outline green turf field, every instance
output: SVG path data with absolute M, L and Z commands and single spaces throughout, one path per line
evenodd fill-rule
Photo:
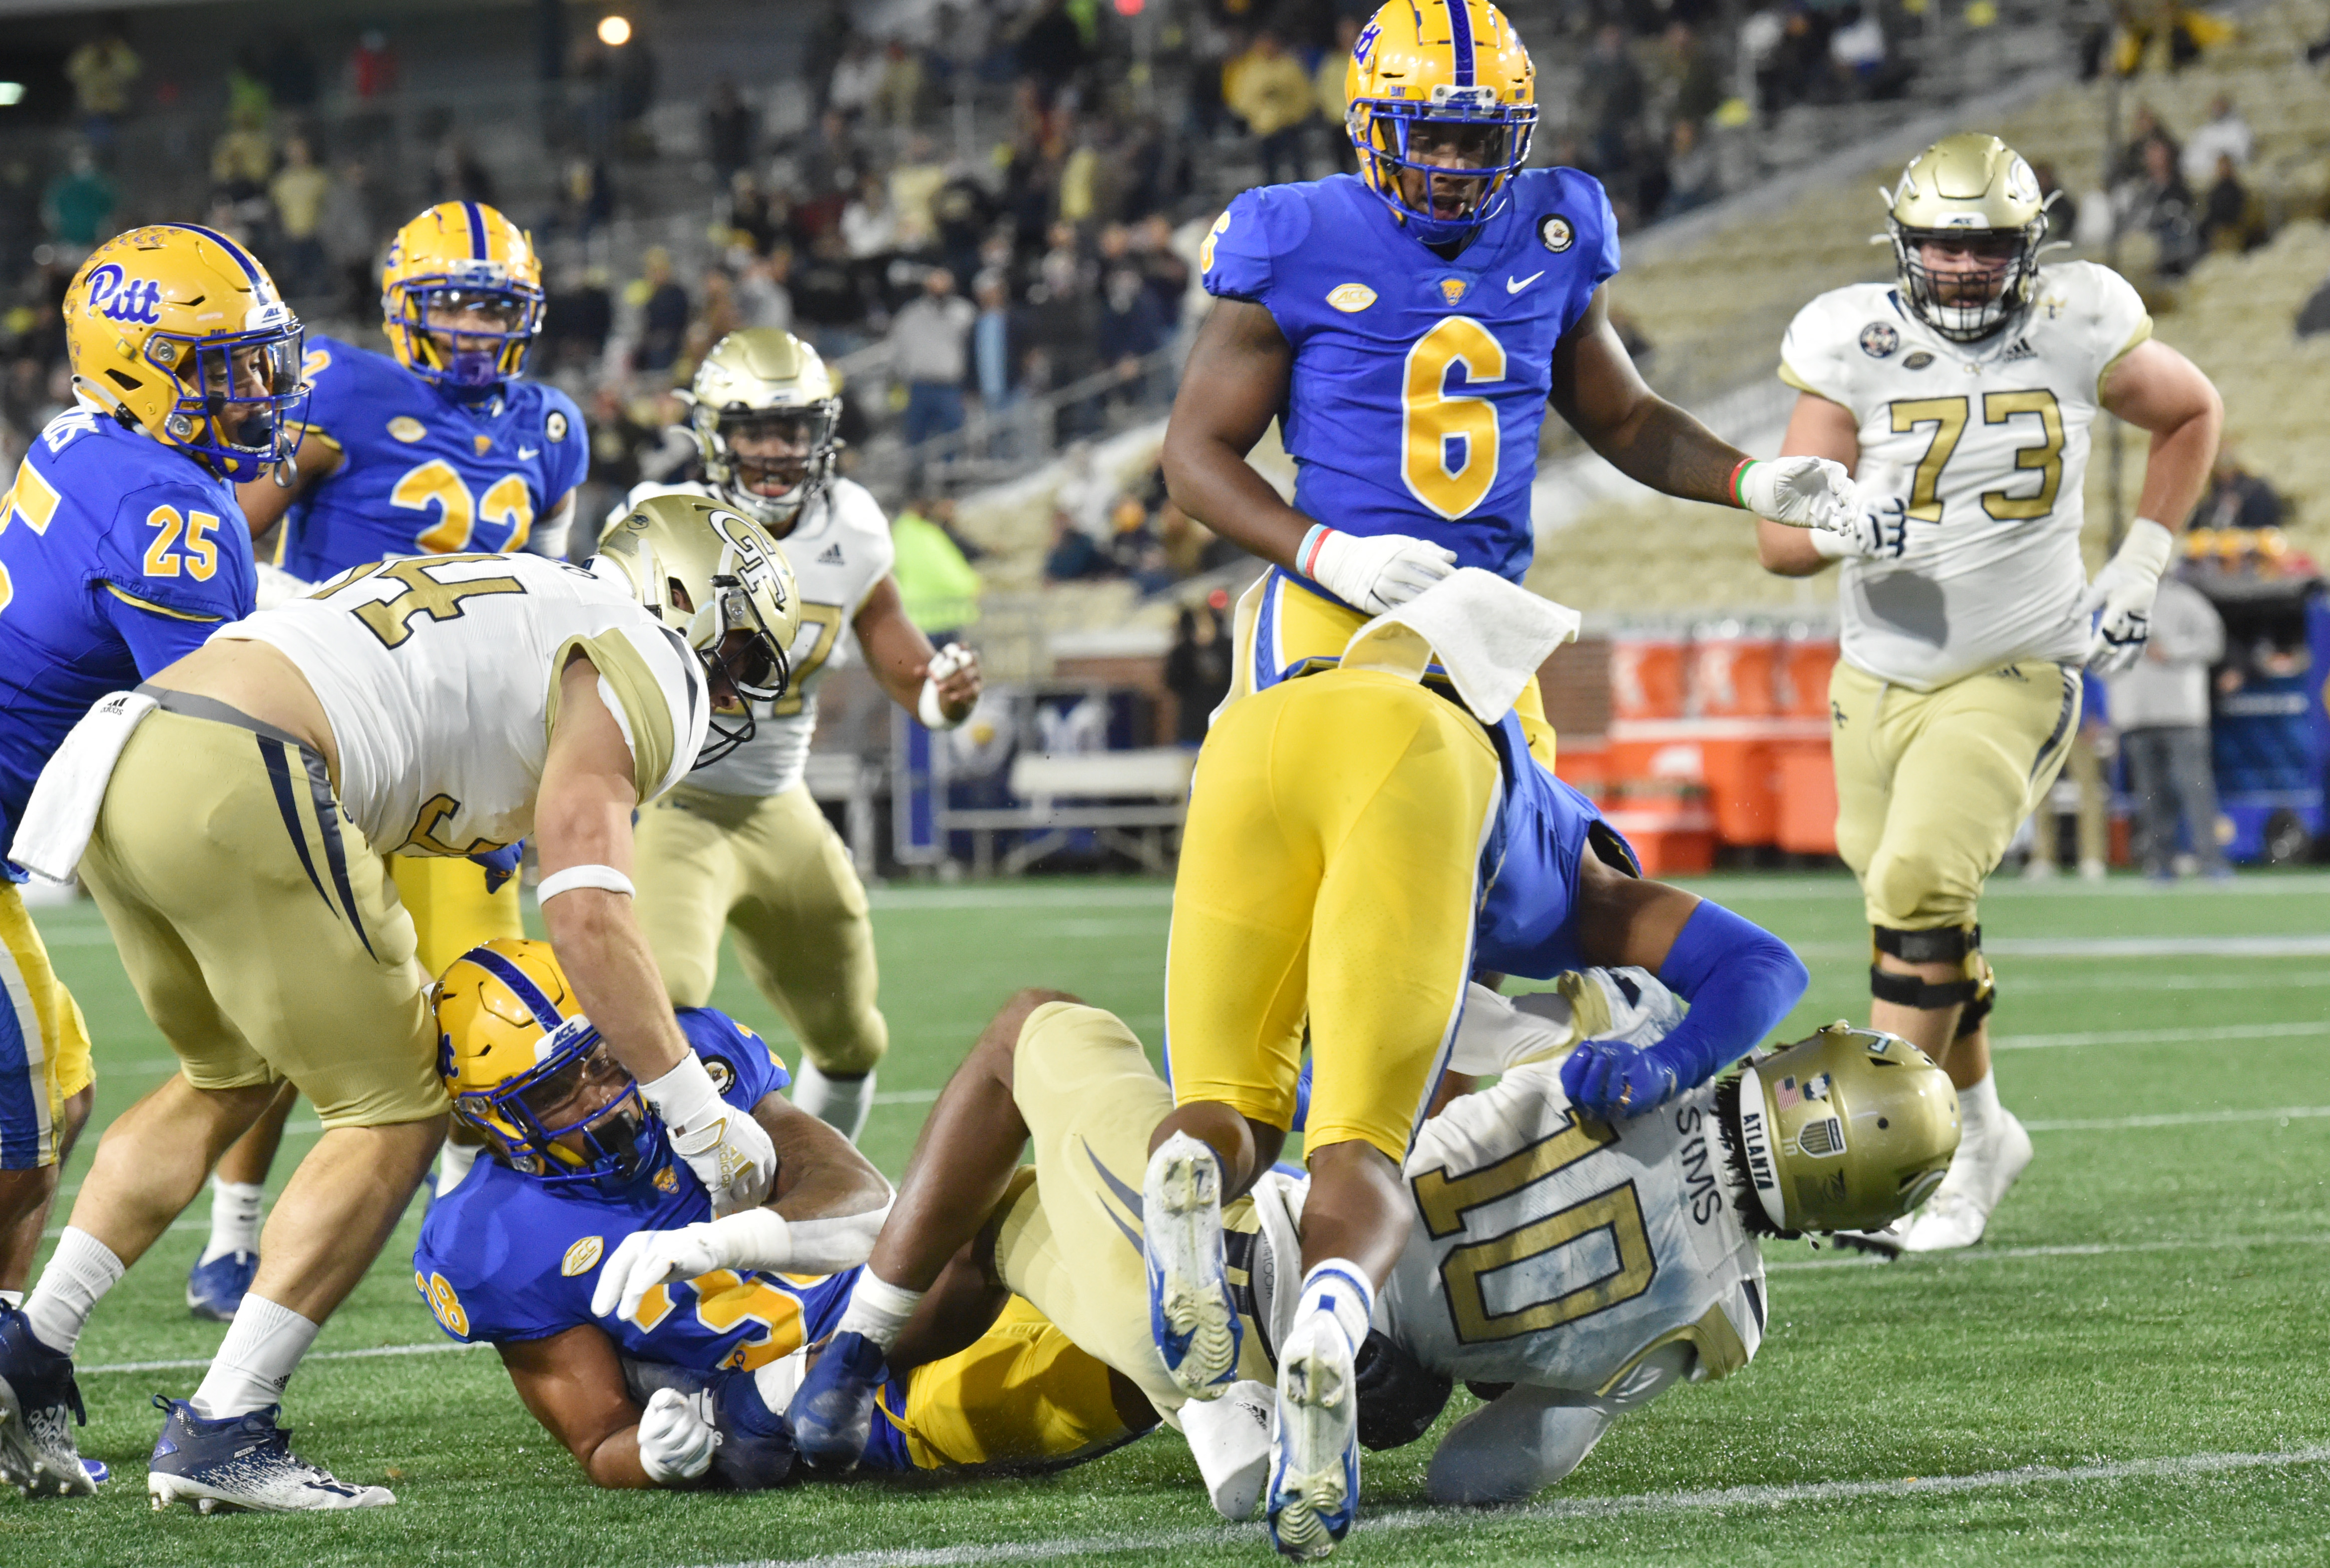
M 2001 991 L 2001 1093 L 2033 1131 L 2038 1159 L 1975 1252 L 1883 1265 L 1791 1244 L 1771 1248 L 1772 1327 L 1754 1365 L 1724 1384 L 1680 1390 L 1620 1425 L 1566 1485 L 1525 1511 L 1445 1516 L 1419 1507 L 1425 1445 L 1367 1460 L 1369 1524 L 1337 1555 L 1354 1563 L 1617 1562 L 2325 1563 L 2330 1541 L 2330 876 L 2246 878 L 2231 890 L 2001 883 L 1984 914 Z M 1083 1560 L 1264 1563 L 1261 1531 L 1217 1525 L 1180 1441 L 1166 1431 L 1050 1480 L 949 1485 L 870 1482 L 747 1497 L 598 1494 L 520 1410 L 490 1351 L 450 1352 L 410 1285 L 411 1219 L 290 1389 L 298 1449 L 349 1479 L 393 1485 L 399 1506 L 348 1517 L 151 1516 L 142 1486 L 157 1392 L 190 1393 L 223 1329 L 188 1318 L 180 1294 L 208 1212 L 202 1205 L 101 1304 L 79 1352 L 90 1420 L 81 1442 L 117 1473 L 96 1499 L 0 1500 L 0 1564 L 703 1564 L 825 1558 L 887 1564 Z M 1023 982 L 1073 987 L 1153 1037 L 1159 1024 L 1168 890 L 1151 883 L 1065 882 L 877 893 L 875 903 L 894 1046 L 866 1147 L 895 1176 L 931 1094 L 993 1006 Z M 1705 889 L 1798 943 L 1815 978 L 1792 1026 L 1865 1015 L 1866 934 L 1848 882 L 1814 875 L 1710 881 Z M 99 920 L 86 903 L 37 917 L 99 1041 L 96 1129 L 170 1064 L 126 987 Z M 773 1021 L 730 968 L 718 1000 L 757 1025 Z

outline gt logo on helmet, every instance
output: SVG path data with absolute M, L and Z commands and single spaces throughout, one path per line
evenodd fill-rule
M 148 325 L 158 324 L 161 287 L 157 281 L 146 279 L 125 279 L 124 271 L 118 264 L 108 263 L 91 271 L 88 286 L 90 308 L 111 320 Z

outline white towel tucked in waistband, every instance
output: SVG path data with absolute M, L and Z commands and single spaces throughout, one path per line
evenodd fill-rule
M 113 771 L 122 750 L 138 724 L 157 706 L 154 697 L 126 690 L 100 698 L 71 731 L 41 773 L 7 855 L 11 860 L 45 880 L 61 883 L 71 880 L 90 837 Z
M 1540 597 L 1484 570 L 1465 567 L 1441 581 L 1412 600 L 1368 622 L 1350 639 L 1341 660 L 1345 668 L 1374 668 L 1419 680 L 1429 663 L 1444 667 L 1468 709 L 1486 725 L 1499 722 L 1553 649 L 1577 637 L 1581 618 L 1576 610 Z

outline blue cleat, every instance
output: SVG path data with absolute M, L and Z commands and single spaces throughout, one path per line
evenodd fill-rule
M 70 1356 L 36 1338 L 24 1314 L 16 1308 L 0 1308 L 0 1480 L 21 1488 L 27 1497 L 94 1495 L 98 1480 L 84 1467 L 72 1435 L 73 1424 L 87 1424 Z
M 831 1336 L 797 1390 L 787 1412 L 796 1448 L 811 1467 L 821 1470 L 846 1471 L 859 1463 L 868 1441 L 877 1391 L 888 1376 L 884 1349 L 861 1334 L 847 1332 Z
M 1200 1141 L 1177 1132 L 1152 1154 L 1144 1178 L 1142 1201 L 1143 1252 L 1149 1290 L 1152 1339 L 1170 1378 L 1193 1398 L 1214 1398 L 1235 1379 L 1244 1332 L 1227 1282 L 1221 1218 L 1221 1167 L 1213 1150 Z
M 1304 1316 L 1289 1333 L 1281 1355 L 1270 1481 L 1266 1496 L 1268 1530 L 1274 1545 L 1283 1555 L 1300 1561 L 1325 1557 L 1347 1535 L 1356 1519 L 1359 1492 L 1357 1394 L 1352 1346 L 1331 1315 L 1321 1310 Z
M 260 1259 L 256 1252 L 234 1251 L 195 1264 L 190 1271 L 185 1295 L 186 1305 L 194 1316 L 213 1321 L 231 1322 L 257 1274 Z
M 200 1417 L 188 1401 L 174 1401 L 156 1393 L 153 1403 L 168 1413 L 149 1462 L 148 1488 L 153 1507 L 158 1511 L 177 1501 L 190 1502 L 205 1516 L 222 1507 L 271 1512 L 340 1510 L 393 1504 L 397 1499 L 386 1488 L 348 1485 L 292 1454 L 289 1446 L 290 1432 L 276 1424 L 280 1406 L 271 1405 L 238 1416 L 212 1420 Z
M 713 1403 L 715 1425 L 722 1439 L 713 1457 L 712 1472 L 726 1488 L 740 1491 L 767 1489 L 789 1480 L 800 1457 L 784 1414 L 770 1408 L 756 1373 L 738 1371 L 731 1374 L 715 1385 Z

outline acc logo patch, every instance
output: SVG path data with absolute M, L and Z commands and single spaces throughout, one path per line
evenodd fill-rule
M 1863 327 L 1858 340 L 1861 349 L 1871 357 L 1882 359 L 1894 354 L 1899 346 L 1899 334 L 1890 326 L 1882 322 L 1871 322 Z
M 1457 278 L 1444 278 L 1439 282 L 1439 288 L 1446 302 L 1452 306 L 1463 298 L 1467 286 L 1464 280 Z
M 716 1057 L 705 1057 L 702 1063 L 716 1091 L 725 1096 L 736 1082 L 733 1067 L 725 1060 Z
M 160 284 L 153 279 L 127 279 L 120 265 L 111 262 L 93 269 L 88 282 L 88 306 L 90 311 L 118 322 L 152 325 L 159 322 Z
M 1935 356 L 1930 353 L 1921 350 L 1914 352 L 1903 360 L 1903 368 L 1911 371 L 1918 371 L 1927 367 L 1934 362 Z
M 1231 221 L 1231 213 L 1226 210 L 1216 221 L 1200 247 L 1199 254 L 1200 272 L 1209 272 L 1212 269 L 1217 241 L 1227 229 Z
M 1541 242 L 1549 251 L 1558 253 L 1568 250 L 1575 242 L 1576 235 L 1574 227 L 1568 219 L 1557 213 L 1542 218 L 1537 229 Z
M 569 422 L 562 411 L 552 411 L 547 416 L 545 428 L 546 439 L 554 443 L 563 441 L 568 434 Z
M 430 1274 L 424 1285 L 416 1272 L 416 1284 L 420 1285 L 433 1312 L 442 1325 L 457 1337 L 468 1338 L 469 1327 L 466 1313 L 453 1289 L 440 1274 Z
M 566 1252 L 561 1262 L 561 1274 L 565 1277 L 575 1277 L 586 1272 L 599 1263 L 603 1254 L 603 1239 L 594 1234 L 577 1241 Z
M 412 417 L 400 415 L 389 420 L 386 426 L 387 433 L 399 441 L 408 443 L 418 442 L 425 437 L 426 430 L 420 420 Z
M 1378 297 L 1375 291 L 1364 284 L 1353 282 L 1339 286 L 1326 296 L 1326 302 L 1338 310 L 1346 313 L 1355 313 L 1365 309 L 1376 302 Z

